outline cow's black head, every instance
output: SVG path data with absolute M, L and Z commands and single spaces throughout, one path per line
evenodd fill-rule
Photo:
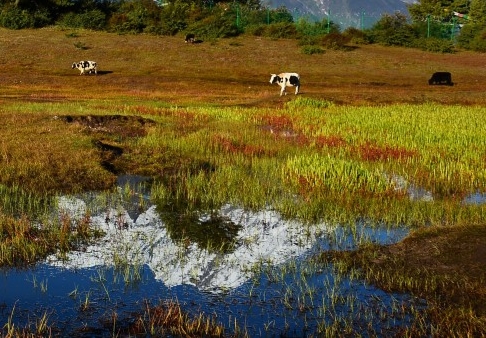
M 271 77 L 269 82 L 272 84 L 281 82 L 281 78 L 277 75 L 275 74 L 271 74 Z

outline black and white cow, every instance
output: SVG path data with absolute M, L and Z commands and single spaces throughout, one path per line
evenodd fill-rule
M 435 72 L 432 76 L 428 81 L 429 85 L 447 85 L 451 86 L 453 85 L 451 73 L 449 72 Z
M 276 83 L 281 87 L 280 96 L 281 96 L 285 93 L 286 95 L 286 87 L 295 87 L 295 94 L 296 96 L 299 92 L 300 86 L 300 75 L 296 73 L 282 73 L 278 74 L 271 74 L 271 77 L 269 82 L 272 84 Z
M 186 35 L 185 38 L 185 42 L 188 43 L 194 43 L 195 41 L 195 34 L 190 33 Z
M 81 61 L 79 62 L 74 62 L 72 65 L 72 69 L 76 69 L 80 70 L 80 75 L 86 74 L 87 71 L 89 75 L 90 74 L 94 72 L 94 74 L 97 74 L 97 63 L 93 61 Z

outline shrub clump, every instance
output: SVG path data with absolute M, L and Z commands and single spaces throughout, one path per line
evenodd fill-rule
M 91 11 L 87 11 L 83 13 L 75 13 L 71 12 L 66 14 L 60 18 L 57 24 L 64 27 L 75 28 L 81 28 L 97 30 L 103 30 L 106 25 L 106 15 L 101 11 L 96 9 Z
M 262 36 L 270 38 L 278 39 L 281 38 L 296 38 L 298 34 L 295 25 L 292 23 L 284 22 L 280 22 L 278 23 L 272 24 L 265 26 Z
M 441 53 L 454 53 L 455 49 L 454 45 L 452 41 L 443 39 L 435 38 L 423 38 L 421 39 L 417 39 L 414 44 L 418 48 L 425 51 Z
M 302 53 L 308 55 L 318 54 L 322 54 L 326 52 L 325 51 L 322 47 L 313 45 L 303 45 L 301 49 Z
M 237 36 L 241 33 L 235 22 L 230 16 L 217 16 L 213 15 L 205 18 L 188 26 L 187 30 L 193 32 L 197 36 L 207 39 L 225 38 Z
M 357 44 L 368 44 L 370 43 L 369 38 L 365 32 L 356 28 L 352 27 L 350 27 L 345 30 L 344 29 L 343 35 L 348 39 L 350 43 Z
M 326 34 L 326 35 L 322 37 L 321 42 L 324 47 L 328 49 L 337 50 L 341 50 L 346 49 L 347 44 L 350 42 L 350 38 L 347 36 L 343 34 L 337 32 L 335 33 Z
M 460 47 L 479 52 L 486 52 L 486 28 L 483 28 L 483 26 L 478 24 L 470 24 L 464 26 L 461 30 L 461 34 L 458 36 L 457 41 Z
M 3 8 L 0 12 L 0 26 L 10 29 L 16 29 L 14 30 L 29 28 L 39 28 L 50 24 L 52 20 L 48 11 L 41 9 L 34 11 L 30 11 L 26 10 L 16 7 L 8 6 Z
M 371 42 L 381 44 L 387 46 L 399 46 L 412 47 L 414 41 L 417 37 L 417 34 L 411 25 L 407 21 L 407 17 L 400 13 L 396 13 L 393 15 L 387 14 L 382 17 L 368 32 Z

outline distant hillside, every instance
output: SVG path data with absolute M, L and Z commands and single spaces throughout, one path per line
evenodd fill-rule
M 268 5 L 273 8 L 284 6 L 291 11 L 295 19 L 303 16 L 315 20 L 319 21 L 330 16 L 332 22 L 339 24 L 343 30 L 350 26 L 361 28 L 368 28 L 385 13 L 393 14 L 398 11 L 408 16 L 407 4 L 415 2 L 414 0 L 319 0 L 264 0 L 263 3 Z

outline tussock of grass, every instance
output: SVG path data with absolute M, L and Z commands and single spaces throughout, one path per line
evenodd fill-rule
M 59 222 L 50 220 L 46 221 L 34 221 L 26 216 L 18 217 L 14 217 L 0 213 L 0 235 L 2 240 L 0 242 L 0 266 L 16 266 L 20 267 L 34 264 L 48 255 L 56 253 L 63 254 L 75 248 L 74 244 L 92 237 L 96 234 L 89 228 L 89 221 L 87 218 L 77 221 L 73 224 L 69 218 L 65 215 L 61 218 Z
M 480 336 L 486 332 L 486 289 L 484 281 L 486 280 L 486 257 L 484 246 L 486 239 L 486 227 L 483 223 L 464 227 L 436 227 L 418 230 L 402 242 L 391 246 L 367 245 L 354 252 L 336 252 L 332 254 L 333 259 L 341 263 L 345 263 L 348 268 L 358 269 L 362 278 L 386 291 L 411 293 L 427 301 L 428 307 L 418 318 L 415 325 L 407 329 L 411 336 L 424 336 L 432 334 L 436 336 Z M 431 321 L 435 332 L 428 331 L 428 326 L 419 324 L 422 319 L 424 323 Z
M 219 324 L 212 318 L 202 314 L 192 319 L 187 313 L 183 312 L 179 304 L 175 302 L 171 301 L 166 303 L 162 303 L 156 306 L 151 306 L 147 305 L 143 314 L 139 316 L 133 325 L 129 329 L 130 334 L 169 335 L 181 336 L 188 337 L 225 337 L 224 327 Z

